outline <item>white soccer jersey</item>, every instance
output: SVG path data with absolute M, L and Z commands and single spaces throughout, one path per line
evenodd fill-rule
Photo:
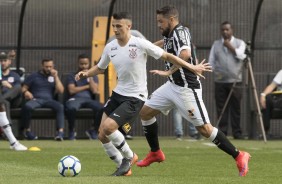
M 121 47 L 118 43 L 117 39 L 113 40 L 105 46 L 102 56 L 99 63 L 98 62 L 98 67 L 102 69 L 106 69 L 111 60 L 113 64 L 117 73 L 118 80 L 117 85 L 113 91 L 121 95 L 126 96 L 135 97 L 145 101 L 148 95 L 147 84 L 147 73 L 146 68 L 147 58 L 148 54 L 158 60 L 163 54 L 164 50 L 153 44 L 147 40 L 133 36 L 132 35 L 130 39 L 125 46 Z
M 276 75 L 273 80 L 273 82 L 277 84 L 277 89 L 278 91 L 282 91 L 282 70 L 280 70 Z

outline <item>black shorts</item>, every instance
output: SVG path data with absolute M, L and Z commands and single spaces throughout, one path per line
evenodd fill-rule
M 126 134 L 131 128 L 131 124 L 135 121 L 138 116 L 141 109 L 144 103 L 144 101 L 134 97 L 129 97 L 118 94 L 113 91 L 112 95 L 106 103 L 104 107 L 104 111 L 106 115 L 116 121 L 117 123 L 124 131 Z

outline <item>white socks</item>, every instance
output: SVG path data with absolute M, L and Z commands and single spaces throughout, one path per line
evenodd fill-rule
M 6 115 L 6 112 L 0 112 L 0 125 L 3 129 L 3 130 L 9 141 L 11 145 L 15 143 L 17 140 L 14 135 L 13 133 L 10 125 Z
M 151 119 L 146 121 L 141 119 L 142 125 L 143 126 L 148 126 L 156 122 L 156 118 L 154 117 Z
M 210 139 L 212 141 L 216 138 L 218 131 L 219 130 L 215 127 L 214 126 L 211 134 L 209 138 L 207 139 Z
M 110 143 L 102 144 L 102 145 L 106 153 L 110 158 L 111 159 L 116 163 L 118 168 L 119 168 L 119 167 L 121 164 L 123 157 L 120 152 L 112 143 L 113 142 L 108 142 Z
M 134 158 L 133 157 L 133 152 L 130 148 L 126 141 L 125 140 L 124 135 L 118 130 L 117 130 L 111 134 L 108 136 L 107 136 L 108 138 L 117 149 L 122 153 L 123 157 L 130 159 Z

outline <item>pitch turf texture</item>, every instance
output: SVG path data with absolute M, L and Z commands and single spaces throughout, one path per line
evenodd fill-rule
M 162 163 L 157 163 L 145 168 L 132 167 L 133 175 L 129 177 L 116 177 L 108 176 L 115 170 L 115 166 L 111 160 L 106 156 L 103 149 L 98 141 L 83 140 L 56 142 L 51 140 L 29 141 L 20 141 L 25 145 L 29 147 L 34 146 L 40 147 L 42 151 L 36 152 L 18 152 L 10 150 L 7 141 L 0 140 L 0 183 L 7 184 L 93 184 L 183 184 L 246 184 L 244 183 L 253 184 L 277 184 L 282 183 L 281 171 L 282 165 L 282 141 L 270 141 L 265 144 L 263 141 L 235 140 L 231 140 L 238 148 L 249 152 L 252 156 L 249 166 L 250 170 L 247 176 L 242 178 L 238 176 L 238 171 L 234 160 L 229 156 L 210 144 L 209 140 L 194 141 L 184 140 L 178 141 L 171 137 L 164 137 L 159 139 L 163 150 L 166 155 L 166 161 Z M 57 170 L 57 166 L 59 159 L 66 155 L 70 154 L 79 158 L 82 165 L 82 171 L 78 176 L 71 178 L 62 177 Z M 147 154 L 148 148 L 147 143 L 143 137 L 135 137 L 135 139 L 128 141 L 131 147 L 138 155 L 140 160 Z

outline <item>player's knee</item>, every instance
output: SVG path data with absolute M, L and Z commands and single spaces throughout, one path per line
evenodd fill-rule
M 101 123 L 100 128 L 100 132 L 102 132 L 105 136 L 109 135 L 118 129 L 119 125 L 112 119 L 108 118 L 103 122 Z

